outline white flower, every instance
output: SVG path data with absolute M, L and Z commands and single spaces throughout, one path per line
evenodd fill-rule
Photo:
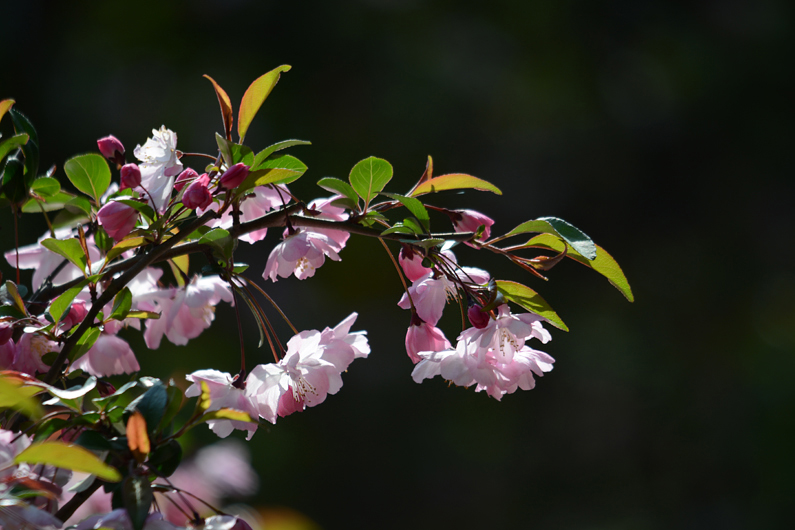
M 176 176 L 181 172 L 183 167 L 177 156 L 176 146 L 177 134 L 162 125 L 159 130 L 153 129 L 153 136 L 147 140 L 143 146 L 137 145 L 134 151 L 135 156 L 141 161 L 139 168 L 141 172 L 141 186 L 146 189 L 149 194 L 150 204 L 162 213 L 168 204 Z

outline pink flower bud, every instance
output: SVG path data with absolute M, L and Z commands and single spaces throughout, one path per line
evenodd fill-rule
M 408 355 L 415 365 L 422 360 L 418 353 L 425 351 L 441 351 L 453 348 L 450 343 L 439 328 L 428 324 L 414 314 L 406 336 L 405 343 L 406 350 Z
M 474 327 L 480 329 L 485 328 L 488 324 L 490 320 L 490 316 L 488 312 L 482 311 L 482 307 L 478 304 L 474 304 L 470 305 L 467 311 L 467 315 L 470 322 Z
M 206 209 L 212 202 L 212 196 L 208 189 L 209 177 L 207 174 L 203 174 L 202 176 L 192 182 L 184 191 L 182 198 L 183 205 L 187 208 L 192 210 L 197 208 Z
M 174 185 L 174 189 L 178 192 L 182 190 L 184 186 L 199 177 L 198 173 L 194 170 L 190 168 L 187 168 L 179 174 L 176 180 Z
M 69 329 L 81 323 L 87 315 L 88 311 L 85 305 L 85 302 L 74 302 L 71 307 L 68 315 L 64 318 L 63 323 L 64 329 Z
M 120 182 L 121 180 L 121 189 L 134 188 L 141 184 L 141 173 L 137 164 L 131 163 L 123 166 L 120 171 L 121 175 Z
M 417 280 L 432 270 L 422 265 L 423 260 L 423 256 L 418 252 L 409 246 L 402 246 L 399 255 L 399 262 L 407 278 L 413 282 Z
M 125 150 L 123 144 L 115 137 L 111 135 L 97 140 L 98 147 L 103 156 L 112 161 L 119 163 L 123 163 Z
M 237 187 L 245 180 L 249 173 L 249 167 L 242 163 L 238 163 L 227 169 L 227 171 L 220 177 L 220 185 L 225 188 L 229 189 L 233 189 Z
M 138 218 L 138 212 L 133 208 L 121 202 L 115 201 L 110 201 L 101 208 L 96 215 L 99 223 L 114 240 L 119 241 L 132 231 Z
M 449 213 L 455 232 L 477 232 L 480 226 L 485 226 L 484 232 L 478 240 L 487 240 L 490 236 L 490 227 L 495 223 L 492 219 L 481 213 L 473 210 L 455 210 Z M 469 242 L 468 245 L 473 246 Z

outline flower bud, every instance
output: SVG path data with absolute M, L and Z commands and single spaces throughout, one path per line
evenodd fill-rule
M 85 305 L 85 302 L 74 302 L 71 306 L 68 314 L 63 320 L 63 328 L 68 330 L 82 322 L 87 315 L 88 311 Z
M 405 340 L 405 345 L 407 353 L 412 362 L 416 364 L 423 359 L 417 353 L 427 351 L 441 351 L 449 349 L 452 347 L 450 343 L 439 328 L 429 325 L 415 314 L 413 314 L 411 323 L 407 332 Z
M 209 177 L 207 174 L 203 174 L 202 176 L 192 182 L 184 191 L 182 198 L 183 205 L 187 208 L 192 210 L 197 208 L 206 209 L 212 202 L 212 196 L 208 189 Z
M 221 186 L 227 189 L 233 189 L 237 187 L 245 180 L 249 173 L 249 167 L 242 163 L 238 163 L 227 169 L 227 170 L 221 177 L 219 182 Z
M 106 158 L 119 164 L 123 163 L 125 150 L 123 145 L 115 136 L 110 135 L 108 136 L 97 140 L 98 147 L 102 155 L 106 157 Z
M 399 254 L 399 262 L 407 278 L 413 282 L 417 280 L 432 270 L 425 265 L 423 257 L 420 253 L 410 246 L 406 245 L 403 245 Z
M 481 306 L 477 303 L 473 303 L 468 307 L 467 314 L 469 320 L 472 325 L 476 328 L 480 329 L 484 328 L 489 324 L 490 316 L 488 312 L 483 311 Z
M 138 212 L 133 208 L 121 202 L 115 201 L 110 201 L 101 208 L 96 215 L 99 223 L 114 240 L 119 241 L 132 231 L 138 218 Z
M 187 168 L 179 174 L 176 180 L 174 185 L 174 189 L 178 192 L 182 190 L 186 184 L 188 184 L 199 177 L 198 173 L 194 170 L 190 168 Z
M 478 240 L 487 240 L 490 236 L 490 227 L 495 223 L 492 219 L 482 213 L 472 210 L 454 210 L 449 213 L 455 232 L 477 232 L 480 226 L 484 226 L 484 230 L 481 236 Z M 466 242 L 470 246 L 474 246 L 468 242 Z
M 120 189 L 133 188 L 138 187 L 141 183 L 141 173 L 137 164 L 131 163 L 123 166 L 120 171 L 121 175 L 120 181 L 121 181 Z

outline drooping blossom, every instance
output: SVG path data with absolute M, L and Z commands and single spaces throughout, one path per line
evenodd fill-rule
M 269 212 L 290 202 L 291 198 L 285 185 L 257 186 L 247 194 L 240 203 L 240 223 L 246 222 L 261 218 Z M 211 219 L 206 226 L 228 229 L 233 226 L 233 218 L 231 208 L 229 208 L 217 219 Z M 251 244 L 263 239 L 267 233 L 267 227 L 240 236 L 239 240 Z M 200 216 L 208 210 L 218 211 L 219 204 L 212 202 L 207 209 L 198 209 L 196 214 Z
M 109 135 L 109 136 L 98 139 L 97 144 L 98 148 L 103 156 L 113 162 L 123 165 L 125 149 L 122 143 L 114 135 Z
M 141 369 L 132 349 L 124 339 L 110 333 L 102 332 L 91 348 L 73 363 L 72 368 L 81 369 L 90 374 L 99 377 L 114 375 L 134 373 Z
M 322 403 L 329 394 L 335 394 L 342 386 L 341 372 L 345 371 L 356 357 L 366 356 L 369 352 L 369 345 L 364 344 L 362 332 L 348 333 L 356 317 L 354 313 L 332 330 L 327 329 L 322 333 L 315 330 L 303 331 L 293 336 L 287 344 L 287 351 L 282 359 L 277 363 L 258 365 L 250 373 L 248 383 L 259 404 L 259 416 L 274 424 L 278 416 L 285 416 Z M 253 379 L 261 382 L 256 386 L 251 384 Z
M 322 199 L 315 199 L 311 201 L 308 206 L 309 209 L 318 213 L 313 218 L 333 221 L 346 221 L 349 217 L 344 208 L 339 207 L 331 204 L 342 196 L 337 195 Z M 344 248 L 351 234 L 344 230 L 339 230 L 313 227 L 312 231 L 325 235 L 336 243 L 335 249 L 338 253 Z
M 477 240 L 482 241 L 487 240 L 490 236 L 490 227 L 494 224 L 494 220 L 483 214 L 474 210 L 463 209 L 465 210 L 453 210 L 448 212 L 456 232 L 477 232 L 481 225 L 485 227 L 481 237 Z M 476 246 L 469 242 L 464 242 L 470 246 Z
M 138 212 L 130 206 L 119 201 L 108 201 L 97 213 L 97 219 L 100 225 L 103 227 L 110 237 L 117 241 L 121 240 L 131 232 L 135 226 L 138 219 Z
M 143 146 L 137 145 L 133 153 L 142 162 L 139 166 L 142 178 L 141 186 L 147 190 L 150 203 L 155 209 L 162 213 L 168 204 L 175 178 L 182 170 L 182 164 L 179 160 L 176 148 L 177 134 L 163 126 L 158 130 L 154 128 L 152 137 L 148 139 Z
M 186 379 L 193 383 L 185 392 L 186 397 L 196 397 L 201 395 L 201 382 L 206 383 L 210 393 L 211 404 L 208 410 L 212 411 L 224 408 L 230 408 L 246 412 L 255 420 L 258 415 L 258 404 L 248 387 L 248 382 L 253 378 L 250 374 L 246 383 L 241 389 L 234 385 L 235 379 L 230 374 L 211 369 L 197 371 L 187 375 Z M 235 429 L 240 429 L 248 432 L 247 439 L 251 439 L 257 428 L 257 424 L 253 423 L 235 420 L 220 419 L 207 421 L 211 430 L 224 439 Z M 251 386 L 256 387 L 260 381 L 254 381 Z
M 439 351 L 450 349 L 451 345 L 440 329 L 425 322 L 415 314 L 408 329 L 405 341 L 405 345 L 407 353 L 412 362 L 416 364 L 422 360 L 418 352 Z
M 399 254 L 399 262 L 404 273 L 409 280 L 409 281 L 413 282 L 432 271 L 429 267 L 425 267 L 422 263 L 424 258 L 419 252 L 412 247 L 407 245 L 403 245 Z
M 142 177 L 141 172 L 137 164 L 132 163 L 123 165 L 120 171 L 120 189 L 125 189 L 129 188 L 133 189 L 137 187 L 141 184 L 141 179 Z
M 63 330 L 68 330 L 75 326 L 80 324 L 84 320 L 88 313 L 88 309 L 86 306 L 86 302 L 78 300 L 72 303 L 67 314 L 63 319 L 61 324 Z

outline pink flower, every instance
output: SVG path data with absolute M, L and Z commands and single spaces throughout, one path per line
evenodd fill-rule
M 428 324 L 415 315 L 408 330 L 405 341 L 405 345 L 407 353 L 412 362 L 416 364 L 422 360 L 418 352 L 435 352 L 450 349 L 451 345 L 440 329 Z
M 110 201 L 103 206 L 97 213 L 97 218 L 99 223 L 112 238 L 117 241 L 121 240 L 133 230 L 138 218 L 138 212 L 133 208 L 121 202 L 115 201 Z
M 490 236 L 490 227 L 495 223 L 492 219 L 482 213 L 472 210 L 454 210 L 449 214 L 456 232 L 477 232 L 481 225 L 485 227 L 481 237 L 477 239 L 480 241 L 487 240 Z M 470 246 L 476 246 L 469 242 L 465 243 Z
M 174 190 L 178 192 L 182 190 L 185 185 L 188 184 L 199 177 L 198 173 L 194 170 L 190 168 L 187 168 L 178 175 L 175 182 L 174 186 Z
M 308 204 L 309 209 L 321 212 L 314 218 L 335 221 L 343 221 L 348 220 L 349 216 L 344 209 L 330 204 L 335 200 L 342 197 L 338 195 L 323 199 L 315 199 Z M 318 228 L 312 228 L 311 231 L 325 235 L 337 245 L 333 246 L 338 253 L 345 247 L 346 243 L 350 236 L 349 232 L 343 230 L 339 230 Z
M 272 210 L 290 202 L 291 198 L 285 185 L 274 186 L 269 185 L 267 186 L 258 186 L 244 196 L 240 204 L 240 222 L 246 222 L 261 218 Z M 225 210 L 219 219 L 214 219 L 207 223 L 207 226 L 228 229 L 233 226 L 232 208 Z M 263 228 L 243 235 L 239 239 L 250 244 L 263 239 L 267 233 L 267 228 Z M 209 209 L 216 211 L 221 207 L 213 201 L 206 209 L 197 209 L 197 215 L 201 215 Z
M 407 278 L 413 282 L 432 271 L 431 269 L 421 264 L 424 258 L 420 253 L 410 246 L 404 245 L 401 249 L 399 255 L 399 262 Z
M 208 189 L 209 177 L 207 174 L 203 174 L 203 175 L 188 185 L 183 194 L 182 201 L 185 207 L 192 210 L 198 208 L 207 208 L 212 201 L 212 196 Z
M 467 317 L 471 324 L 476 328 L 482 329 L 488 325 L 490 318 L 489 312 L 483 311 L 483 307 L 476 303 L 471 303 L 467 310 Z
M 13 335 L 14 328 L 11 322 L 7 321 L 0 321 L 0 345 L 3 345 L 9 342 Z
M 330 354 L 336 349 L 342 349 L 346 351 L 351 350 L 354 358 L 360 358 L 367 357 L 371 350 L 366 336 L 366 331 L 359 331 L 351 333 L 350 329 L 358 316 L 356 312 L 352 313 L 332 329 L 327 326 L 321 333 L 320 346 L 324 348 L 326 357 L 333 361 L 341 356 Z M 343 371 L 347 366 L 341 368 Z M 344 352 L 340 355 L 347 355 Z
M 206 383 L 209 389 L 211 402 L 209 412 L 223 408 L 230 408 L 248 413 L 254 420 L 258 416 L 258 404 L 248 388 L 248 379 L 244 388 L 239 388 L 233 385 L 235 379 L 230 374 L 210 369 L 207 370 L 200 370 L 186 376 L 187 380 L 193 383 L 185 392 L 186 397 L 198 397 L 201 393 L 201 382 Z M 211 430 L 224 439 L 235 429 L 248 431 L 247 439 L 251 439 L 257 428 L 257 424 L 248 422 L 233 420 L 212 420 L 207 422 Z
M 131 163 L 123 166 L 120 171 L 120 180 L 121 184 L 120 189 L 135 188 L 141 184 L 141 172 L 137 164 Z
M 435 273 L 432 271 L 414 282 L 408 290 L 418 315 L 422 320 L 432 326 L 436 325 L 441 317 L 448 298 L 455 290 L 455 285 L 442 275 L 435 279 Z M 407 294 L 405 292 L 398 304 L 402 309 L 410 309 L 411 305 Z
M 493 350 L 501 363 L 508 363 L 512 361 L 514 353 L 522 348 L 527 339 L 536 338 L 544 344 L 552 339 L 549 333 L 541 324 L 543 318 L 536 314 L 526 313 L 517 315 L 511 313 L 507 303 L 498 307 L 498 315 L 496 319 L 491 319 L 483 329 L 471 328 L 461 334 L 482 348 Z
M 92 375 L 100 377 L 138 372 L 140 367 L 134 353 L 128 343 L 115 335 L 103 332 L 86 354 L 79 358 L 71 366 L 76 369 L 81 369 Z
M 82 301 L 73 302 L 67 315 L 62 322 L 63 329 L 66 330 L 70 329 L 75 326 L 80 324 L 85 318 L 87 316 L 88 310 L 86 307 L 86 303 Z
M 227 169 L 220 178 L 219 183 L 220 186 L 227 189 L 233 189 L 238 187 L 247 177 L 249 173 L 249 167 L 242 163 L 237 163 Z
M 98 147 L 102 155 L 109 160 L 119 163 L 123 163 L 124 159 L 125 148 L 119 140 L 114 135 L 109 135 L 109 136 L 98 139 L 97 142 Z
M 336 261 L 341 261 L 336 249 L 337 243 L 327 236 L 313 231 L 299 229 L 293 234 L 288 236 L 271 251 L 263 274 L 263 278 L 269 278 L 275 282 L 278 276 L 285 278 L 294 273 L 297 279 L 305 279 L 314 275 L 317 268 L 323 265 L 326 255 Z
M 49 366 L 42 361 L 42 357 L 46 354 L 53 351 L 58 352 L 62 346 L 42 335 L 34 333 L 24 333 L 16 345 L 13 366 L 14 369 L 34 376 L 37 372 L 43 373 L 49 370 Z

